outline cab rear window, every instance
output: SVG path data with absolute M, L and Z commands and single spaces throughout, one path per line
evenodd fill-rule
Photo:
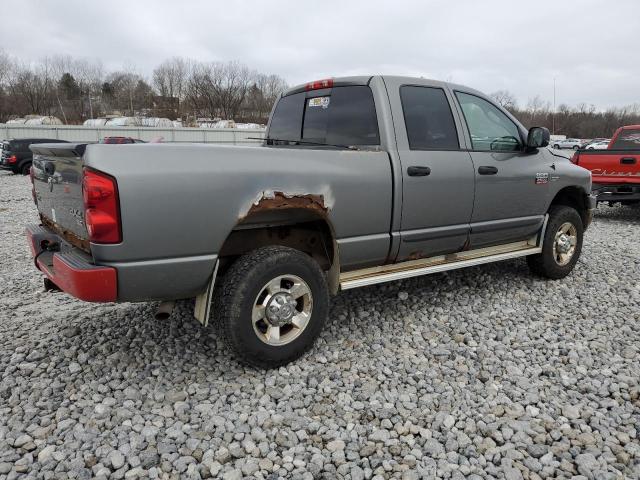
M 619 135 L 613 145 L 611 149 L 636 150 L 640 149 L 640 129 L 630 129 L 628 130 L 623 130 Z
M 375 107 L 371 89 L 367 86 L 346 86 L 313 92 L 302 92 L 284 97 L 278 102 L 271 121 L 268 138 L 280 140 L 296 141 L 305 140 L 310 142 L 340 145 L 379 145 L 380 141 Z

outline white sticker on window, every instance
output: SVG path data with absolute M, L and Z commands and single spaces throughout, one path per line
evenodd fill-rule
M 323 96 L 325 97 L 320 97 L 310 98 L 308 103 L 308 107 L 321 107 L 325 109 L 328 108 L 330 101 L 330 97 L 328 96 Z
M 55 224 L 57 222 L 56 217 L 56 213 L 54 208 L 52 208 L 51 211 L 52 215 L 52 219 Z

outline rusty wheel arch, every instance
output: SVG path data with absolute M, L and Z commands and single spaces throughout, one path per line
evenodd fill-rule
M 243 214 L 239 215 L 237 223 L 225 240 L 219 252 L 222 272 L 239 256 L 264 246 L 277 245 L 288 246 L 308 254 L 317 261 L 326 274 L 330 290 L 334 294 L 338 292 L 340 271 L 338 247 L 333 226 L 329 218 L 330 209 L 323 194 L 291 194 L 279 191 L 264 192 Z

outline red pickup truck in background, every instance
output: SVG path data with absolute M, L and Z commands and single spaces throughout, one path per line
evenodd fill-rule
M 606 150 L 578 150 L 571 159 L 573 163 L 591 171 L 592 175 L 592 192 L 597 198 L 598 202 L 620 203 L 629 205 L 640 203 L 640 125 L 632 125 L 619 128 L 613 136 Z

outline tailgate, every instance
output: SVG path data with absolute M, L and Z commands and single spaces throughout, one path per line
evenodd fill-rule
M 89 252 L 88 235 L 84 220 L 84 207 L 82 189 L 82 171 L 83 165 L 82 156 L 86 147 L 86 143 L 77 144 L 73 143 L 31 145 L 30 149 L 34 153 L 32 169 L 37 206 L 43 224 L 54 230 L 72 244 Z
M 640 151 L 636 150 L 594 150 L 596 151 L 580 152 L 578 158 L 578 165 L 591 171 L 593 183 L 640 183 Z

